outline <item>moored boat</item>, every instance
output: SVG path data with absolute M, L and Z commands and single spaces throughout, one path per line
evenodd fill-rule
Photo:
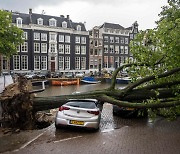
M 102 82 L 97 80 L 93 77 L 84 77 L 83 79 L 82 77 L 81 83 L 86 84 L 96 84 Z

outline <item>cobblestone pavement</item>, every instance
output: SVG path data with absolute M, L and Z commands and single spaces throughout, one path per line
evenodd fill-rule
M 76 129 L 64 129 L 56 130 L 53 125 L 43 133 L 33 140 L 27 144 L 23 146 L 19 150 L 12 152 L 8 152 L 6 153 L 25 154 L 50 154 L 48 153 L 55 154 L 94 154 L 92 153 L 99 154 L 180 154 L 180 118 L 172 122 L 168 122 L 161 118 L 157 118 L 153 123 L 148 121 L 148 119 L 144 118 L 127 119 L 123 119 L 112 115 L 112 105 L 108 104 L 105 104 L 103 109 L 100 128 L 99 132 L 93 132 L 88 130 Z

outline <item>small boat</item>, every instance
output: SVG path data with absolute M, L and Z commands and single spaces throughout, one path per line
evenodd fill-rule
M 116 78 L 116 83 L 119 84 L 127 84 L 131 82 L 131 78 L 129 77 L 124 77 L 120 78 Z
M 52 85 L 55 86 L 62 86 L 73 85 L 77 85 L 78 84 L 78 80 L 68 81 L 62 81 L 52 80 Z
M 93 77 L 83 77 L 81 81 L 81 83 L 90 84 L 96 84 L 102 82 L 97 80 Z

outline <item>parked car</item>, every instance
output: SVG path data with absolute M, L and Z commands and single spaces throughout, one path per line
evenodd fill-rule
M 80 72 L 78 74 L 77 72 L 75 76 L 77 77 L 75 78 L 80 78 L 84 77 L 84 73 Z
M 24 76 L 28 79 L 32 79 L 37 78 L 37 74 L 33 73 L 35 72 L 31 72 L 29 73 L 28 73 Z
M 55 122 L 55 127 L 58 128 L 62 126 L 70 126 L 79 127 L 90 128 L 98 130 L 99 128 L 100 120 L 101 116 L 102 106 L 96 99 L 70 99 L 72 100 L 68 100 L 67 103 L 58 108 L 60 109 L 59 110 L 56 115 Z
M 65 72 L 65 77 L 68 78 L 73 78 L 74 76 L 75 75 L 71 72 L 67 72 L 66 74 Z
M 41 71 L 41 72 L 37 74 L 37 78 L 42 79 L 43 79 L 47 78 L 48 72 L 46 71 Z
M 53 78 L 57 78 L 62 77 L 62 73 L 60 72 L 55 72 L 51 74 L 52 79 Z
M 138 117 L 142 117 L 147 116 L 147 110 L 143 109 L 132 108 L 126 107 L 120 107 L 116 105 L 113 105 L 113 115 L 120 116 L 124 118 L 129 118 Z

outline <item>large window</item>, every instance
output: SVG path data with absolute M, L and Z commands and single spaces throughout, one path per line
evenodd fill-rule
M 22 28 L 22 18 L 16 18 L 16 23 L 17 27 Z
M 42 56 L 41 59 L 41 69 L 43 70 L 47 70 L 47 56 Z
M 18 55 L 14 55 L 13 58 L 13 64 L 14 70 L 20 70 L 20 56 Z
M 119 37 L 115 37 L 115 43 L 119 43 Z
M 80 38 L 81 37 L 77 36 L 75 38 L 75 43 L 80 43 Z
M 121 44 L 124 44 L 124 39 L 125 38 L 121 37 Z
M 81 37 L 81 44 L 86 44 L 86 37 Z
M 26 32 L 24 32 L 22 37 L 23 37 L 24 40 L 27 40 L 28 38 L 28 33 Z
M 80 54 L 80 47 L 81 46 L 77 45 L 75 47 L 75 54 Z
M 115 57 L 115 69 L 119 67 L 119 57 Z
M 110 43 L 114 43 L 114 37 L 110 37 Z
M 81 69 L 86 69 L 86 57 L 81 57 Z
M 59 56 L 59 70 L 63 70 L 64 68 L 64 57 L 63 56 Z
M 65 45 L 65 54 L 70 54 L 70 45 Z
M 45 33 L 41 33 L 41 41 L 47 41 L 47 34 Z
M 66 43 L 70 43 L 70 36 L 69 35 L 65 35 L 65 41 Z
M 40 40 L 40 33 L 36 32 L 34 32 L 34 40 Z
M 119 54 L 119 46 L 115 46 L 115 54 Z
M 128 54 L 128 46 L 125 46 L 124 51 L 125 54 Z
M 108 53 L 108 45 L 104 45 L 104 53 Z
M 104 36 L 104 42 L 108 42 L 108 36 Z
M 2 66 L 3 70 L 7 70 L 8 68 L 8 61 L 7 57 L 3 56 L 2 58 L 3 58 L 2 62 Z
M 41 53 L 47 53 L 47 44 L 45 43 L 41 43 Z
M 59 52 L 60 54 L 64 54 L 64 44 L 59 44 Z
M 21 66 L 22 70 L 28 70 L 28 56 L 26 55 L 22 55 L 21 58 Z
M 128 38 L 125 38 L 125 44 L 128 44 Z
M 84 55 L 86 54 L 86 46 L 81 46 L 81 54 Z
M 40 51 L 40 43 L 34 43 L 34 51 L 35 53 L 39 53 Z
M 34 56 L 34 70 L 40 70 L 40 56 Z
M 80 69 L 80 57 L 75 57 L 75 67 L 76 71 L 78 69 Z
M 114 45 L 110 45 L 110 53 L 114 53 Z
M 52 41 L 56 42 L 56 37 L 57 35 L 53 33 L 50 33 L 49 38 L 50 41 Z
M 70 69 L 70 57 L 65 57 L 65 69 Z
M 56 51 L 56 44 L 50 44 L 50 51 L 51 53 L 55 53 Z
M 38 26 L 39 25 L 43 25 L 43 19 L 42 18 L 38 18 L 37 21 Z
M 65 21 L 62 22 L 62 27 L 65 28 L 67 28 L 67 22 Z
M 77 25 L 76 29 L 77 27 L 77 31 L 81 31 L 81 26 L 79 25 Z
M 108 68 L 108 56 L 104 56 L 104 68 Z
M 64 35 L 59 35 L 59 42 L 64 42 Z
M 110 56 L 109 61 L 109 67 L 112 68 L 114 67 L 114 57 L 112 56 Z
M 21 45 L 21 52 L 27 52 L 28 50 L 28 44 L 29 43 L 25 42 Z
M 120 46 L 120 53 L 123 54 L 124 54 L 124 46 Z

